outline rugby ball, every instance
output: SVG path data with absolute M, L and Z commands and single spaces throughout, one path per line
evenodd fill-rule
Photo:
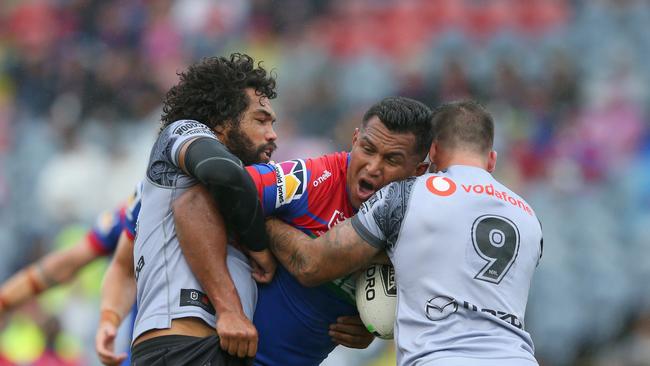
M 397 290 L 395 283 L 394 269 L 392 265 L 376 264 L 370 266 L 361 273 L 358 278 L 356 284 L 356 302 L 360 317 L 369 332 L 382 339 L 393 339 L 394 324 L 396 319 Z

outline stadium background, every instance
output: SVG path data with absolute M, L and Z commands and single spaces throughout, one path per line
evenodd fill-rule
M 650 2 L 643 0 L 344 0 L 332 1 L 274 0 L 2 0 L 0 8 L 0 280 L 49 250 L 73 243 L 101 210 L 112 207 L 128 195 L 141 175 L 157 128 L 161 96 L 176 81 L 175 71 L 204 56 L 229 54 L 232 50 L 250 53 L 278 74 L 279 96 L 275 104 L 280 148 L 274 158 L 308 157 L 349 147 L 351 131 L 367 107 L 386 95 L 406 95 L 433 105 L 449 100 L 472 96 L 486 104 L 497 122 L 498 177 L 526 197 L 542 220 L 545 236 L 545 253 L 531 289 L 526 324 L 536 344 L 537 356 L 543 365 L 650 365 L 650 151 L 649 116 Z M 97 316 L 98 288 L 104 263 L 93 266 L 72 286 L 51 293 L 1 322 L 0 364 L 75 365 L 98 364 L 92 347 Z M 390 365 L 394 356 L 389 343 L 382 343 L 367 352 L 338 353 L 331 365 Z

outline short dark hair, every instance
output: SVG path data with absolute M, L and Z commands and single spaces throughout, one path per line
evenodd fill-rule
M 492 150 L 494 138 L 494 124 L 492 116 L 489 113 L 482 105 L 475 101 L 469 100 L 463 100 L 444 104 L 434 109 L 433 114 L 433 121 L 434 141 L 439 144 L 447 148 L 456 148 L 460 147 L 470 149 L 479 153 L 486 153 Z
M 245 54 L 233 53 L 229 58 L 223 57 L 208 57 L 190 66 L 186 71 L 179 73 L 180 81 L 167 92 L 163 102 L 163 112 L 161 117 L 162 129 L 177 120 L 186 119 L 196 120 L 212 128 L 227 123 L 239 123 L 243 112 L 248 108 L 250 101 L 244 89 L 248 88 L 254 88 L 257 95 L 272 99 L 276 97 L 276 83 L 275 76 L 269 73 L 261 66 L 261 62 L 256 65 L 252 57 Z
M 413 133 L 416 139 L 415 152 L 423 160 L 426 156 L 430 148 L 433 139 L 432 120 L 432 110 L 424 104 L 416 100 L 404 97 L 388 97 L 370 107 L 363 117 L 363 127 L 365 127 L 368 121 L 375 116 L 384 124 L 389 131 L 399 133 Z

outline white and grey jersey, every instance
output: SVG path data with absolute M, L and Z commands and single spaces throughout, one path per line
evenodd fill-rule
M 531 337 L 524 329 L 524 317 L 531 279 L 542 253 L 542 235 L 540 223 L 529 205 L 520 197 L 494 179 L 486 170 L 468 166 L 452 166 L 446 171 L 392 183 L 379 191 L 361 207 L 351 223 L 359 235 L 371 245 L 386 249 L 394 265 L 398 296 L 395 336 L 398 350 L 398 365 L 441 365 L 450 366 L 536 365 Z
M 162 130 L 152 149 L 142 189 L 142 199 L 134 250 L 134 263 L 137 286 L 137 303 L 138 309 L 133 336 L 134 340 L 144 332 L 153 329 L 170 328 L 172 319 L 188 317 L 198 317 L 213 327 L 216 323 L 215 310 L 188 265 L 181 251 L 176 234 L 172 210 L 172 202 L 189 188 L 199 182 L 180 169 L 178 160 L 180 149 L 188 140 L 198 137 L 217 138 L 209 127 L 199 122 L 190 120 L 179 120 Z M 237 288 L 246 315 L 252 319 L 257 293 L 256 285 L 251 278 L 249 263 L 245 255 L 228 245 L 227 263 L 232 278 Z

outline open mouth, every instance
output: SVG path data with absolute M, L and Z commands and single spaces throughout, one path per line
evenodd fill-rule
M 373 195 L 376 191 L 375 185 L 374 185 L 370 182 L 362 178 L 361 177 L 358 184 L 358 188 L 359 198 L 363 201 L 367 200 L 369 197 Z
M 274 150 L 274 149 L 270 147 L 263 150 L 262 153 L 263 158 L 264 158 L 268 161 L 270 161 L 272 155 Z

